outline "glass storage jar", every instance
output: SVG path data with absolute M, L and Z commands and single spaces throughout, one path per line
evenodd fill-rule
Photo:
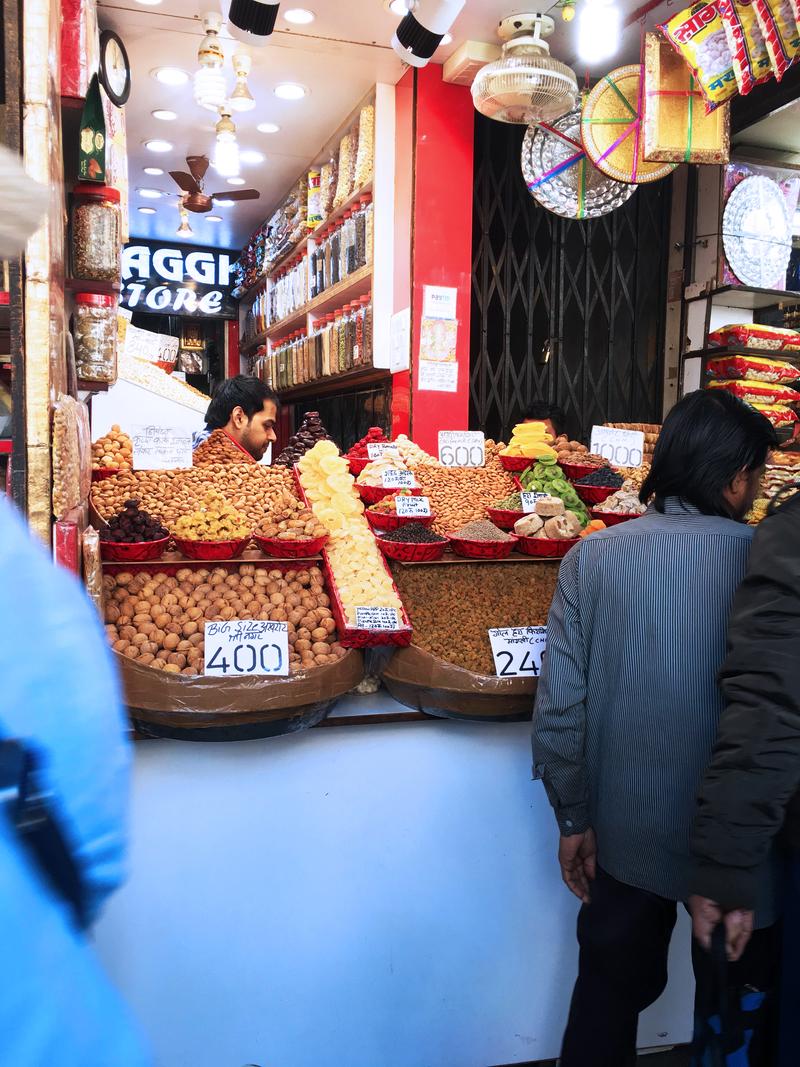
M 116 296 L 85 293 L 80 293 L 75 296 L 74 334 L 76 369 L 78 378 L 88 381 L 114 383 L 117 378 L 117 302 Z
M 73 277 L 83 280 L 119 283 L 121 278 L 121 249 L 120 194 L 115 188 L 83 182 L 74 186 L 71 216 L 71 253 Z

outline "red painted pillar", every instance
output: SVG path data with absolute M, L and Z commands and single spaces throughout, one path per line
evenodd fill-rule
M 436 456 L 438 445 L 437 434 L 440 429 L 468 429 L 470 334 L 474 111 L 470 89 L 444 82 L 440 65 L 431 64 L 403 78 L 415 75 L 414 128 L 414 183 L 411 270 L 412 289 L 411 392 L 411 437 L 422 447 Z M 419 389 L 419 357 L 424 285 L 454 287 L 457 291 L 457 384 L 455 393 Z

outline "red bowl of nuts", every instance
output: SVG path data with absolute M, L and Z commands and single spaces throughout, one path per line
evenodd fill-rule
M 515 472 L 522 472 L 537 461 L 535 459 L 522 456 L 513 456 L 505 455 L 501 453 L 499 457 L 501 464 L 506 471 Z
M 583 502 L 590 505 L 600 504 L 617 491 L 617 488 L 606 486 L 596 486 L 575 484 L 576 491 Z
M 575 481 L 592 473 L 598 469 L 598 464 L 591 464 L 570 463 L 559 460 L 559 465 L 562 469 L 566 477 L 571 481 Z
M 447 539 L 437 542 L 403 542 L 391 541 L 376 537 L 376 542 L 383 553 L 389 558 L 403 562 L 433 562 L 441 559 L 448 545 Z
M 203 561 L 222 561 L 238 558 L 252 538 L 249 536 L 241 539 L 220 541 L 187 540 L 175 538 L 176 547 L 188 558 Z
M 350 457 L 348 461 L 350 472 L 353 476 L 358 476 L 371 461 L 367 458 L 362 458 Z
M 508 530 L 513 528 L 516 522 L 525 516 L 525 512 L 521 510 L 516 510 L 492 508 L 486 508 L 487 516 L 499 528 Z
M 381 486 L 364 485 L 357 483 L 358 492 L 363 502 L 368 505 L 374 504 L 385 498 L 398 492 L 399 488 L 385 488 Z M 413 487 L 405 490 L 411 495 L 420 495 L 422 490 L 418 487 Z
M 375 530 L 392 531 L 411 523 L 417 523 L 424 526 L 429 526 L 436 520 L 436 515 L 433 511 L 430 515 L 399 516 L 395 512 L 379 511 L 368 508 L 365 513 L 369 525 Z
M 122 468 L 117 468 L 105 467 L 103 468 L 93 468 L 91 474 L 91 479 L 93 483 L 102 481 L 118 474 Z
M 273 557 L 294 558 L 306 558 L 318 555 L 329 539 L 329 533 L 314 538 L 292 539 L 269 538 L 254 534 L 253 539 L 258 546 L 265 554 Z
M 518 540 L 515 535 L 509 535 L 508 540 L 478 540 L 463 538 L 454 533 L 447 533 L 453 551 L 460 556 L 479 559 L 504 559 L 509 557 Z
M 599 509 L 592 509 L 590 513 L 592 518 L 604 522 L 607 527 L 613 526 L 633 519 L 640 518 L 642 515 L 631 513 L 605 512 Z
M 170 541 L 170 536 L 153 541 L 133 542 L 122 542 L 100 541 L 101 557 L 103 561 L 112 562 L 138 563 L 154 561 L 161 559 Z
M 563 558 L 572 547 L 579 542 L 581 538 L 571 539 L 554 539 L 519 536 L 517 547 L 520 552 L 527 555 L 545 558 Z

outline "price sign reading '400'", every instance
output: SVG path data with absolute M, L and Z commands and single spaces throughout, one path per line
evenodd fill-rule
M 600 426 L 593 426 L 591 435 L 590 450 L 593 454 L 603 456 L 612 466 L 636 468 L 642 465 L 644 452 L 644 432 L 618 429 Z
M 546 645 L 547 628 L 543 626 L 529 626 L 523 627 L 488 629 L 497 677 L 519 677 L 538 678 Z
M 289 669 L 288 626 L 286 622 L 275 622 L 255 620 L 232 620 L 223 622 L 206 622 L 204 651 L 205 665 L 205 674 L 218 677 L 233 677 L 250 675 L 275 676 L 288 676 Z
M 439 461 L 446 467 L 483 467 L 485 463 L 485 435 L 478 431 L 439 431 L 438 438 Z

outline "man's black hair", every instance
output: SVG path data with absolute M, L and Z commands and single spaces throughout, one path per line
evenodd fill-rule
M 689 394 L 676 404 L 666 417 L 657 442 L 650 471 L 641 488 L 640 499 L 645 504 L 653 496 L 656 509 L 663 512 L 665 498 L 678 496 L 704 514 L 731 517 L 723 493 L 740 470 L 754 471 L 765 463 L 769 450 L 778 444 L 777 434 L 768 419 L 755 409 L 725 390 L 701 390 Z
M 239 375 L 223 381 L 218 385 L 205 416 L 206 426 L 212 430 L 226 427 L 235 408 L 240 405 L 249 420 L 263 409 L 264 403 L 269 400 L 278 403 L 277 395 L 269 386 L 253 376 Z
M 529 405 L 523 412 L 522 416 L 523 420 L 543 421 L 549 419 L 554 427 L 557 437 L 565 432 L 566 417 L 564 412 L 559 406 L 543 402 L 536 402 Z

